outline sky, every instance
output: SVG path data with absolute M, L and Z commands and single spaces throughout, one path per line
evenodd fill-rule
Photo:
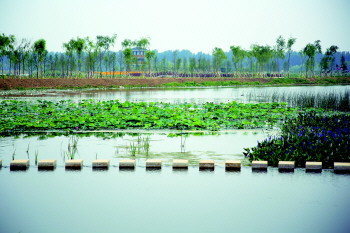
M 97 35 L 110 35 L 117 34 L 117 40 L 112 50 L 121 50 L 121 42 L 125 39 L 137 40 L 143 37 L 149 37 L 151 44 L 151 49 L 156 49 L 161 52 L 166 50 L 187 49 L 193 52 L 200 52 L 211 53 L 214 47 L 218 47 L 227 52 L 232 44 L 248 50 L 252 44 L 269 45 L 274 46 L 279 35 L 285 38 L 295 37 L 297 40 L 293 48 L 297 52 L 308 44 L 320 39 L 323 50 L 332 45 L 337 45 L 340 51 L 350 51 L 350 0 L 142 0 L 0 0 L 0 32 L 6 35 L 13 34 L 19 39 L 26 38 L 33 42 L 42 38 L 46 40 L 47 49 L 54 52 L 63 51 L 62 44 L 73 38 L 82 37 L 88 37 L 95 39 Z

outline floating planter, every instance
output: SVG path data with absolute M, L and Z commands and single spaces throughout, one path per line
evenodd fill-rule
M 295 162 L 293 161 L 279 161 L 278 166 L 279 171 L 286 172 L 293 172 L 295 167 Z
M 255 170 L 261 170 L 266 171 L 268 167 L 268 162 L 266 161 L 252 161 L 252 169 Z
M 199 169 L 201 170 L 203 169 L 207 169 L 214 170 L 215 166 L 215 164 L 214 160 L 201 160 L 199 163 Z
M 344 162 L 334 162 L 334 173 L 350 173 L 350 163 Z
M 67 160 L 65 163 L 65 168 L 68 169 L 74 169 L 78 170 L 82 169 L 83 164 L 83 160 Z
M 27 160 L 15 160 L 11 161 L 10 166 L 10 170 L 27 170 L 29 167 L 29 159 L 25 159 Z
M 57 162 L 56 160 L 40 160 L 38 163 L 38 169 L 41 170 L 54 170 L 56 168 Z
M 239 160 L 228 160 L 225 162 L 225 166 L 226 170 L 240 170 L 241 168 L 241 161 Z
M 122 169 L 133 169 L 135 168 L 135 164 L 136 164 L 135 160 L 131 159 L 123 159 L 125 160 L 120 160 L 119 163 L 119 168 Z
M 306 171 L 307 172 L 322 172 L 322 162 L 315 162 L 307 161 L 305 165 Z
M 153 168 L 160 169 L 162 165 L 162 160 L 154 159 L 150 159 L 146 160 L 146 168 Z
M 108 169 L 110 164 L 110 160 L 95 160 L 93 161 L 92 162 L 92 168 L 95 169 Z
M 174 159 L 173 162 L 173 169 L 188 169 L 188 160 L 178 159 Z

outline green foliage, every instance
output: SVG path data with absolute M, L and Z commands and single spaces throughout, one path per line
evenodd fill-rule
M 270 137 L 261 142 L 254 148 L 245 148 L 245 155 L 250 161 L 257 160 L 266 160 L 271 166 L 277 166 L 278 161 L 295 161 L 297 166 L 301 167 L 305 166 L 306 161 L 322 161 L 324 168 L 332 167 L 334 162 L 340 162 L 349 161 L 350 157 L 350 145 L 349 141 L 350 135 L 350 114 L 345 114 L 337 113 L 330 115 L 324 115 L 323 113 L 312 111 L 302 111 L 297 117 L 288 119 L 286 121 L 282 128 L 282 132 L 280 136 Z
M 294 114 L 296 110 L 288 107 L 284 104 L 274 103 L 245 104 L 234 102 L 216 104 L 212 103 L 200 104 L 187 104 L 149 103 L 142 102 L 140 103 L 120 102 L 115 100 L 96 102 L 92 100 L 86 100 L 76 103 L 69 101 L 64 101 L 54 102 L 42 100 L 35 102 L 27 101 L 5 100 L 0 103 L 0 116 L 2 120 L 0 123 L 0 132 L 4 133 L 8 132 L 48 130 L 80 130 L 113 129 L 139 128 L 146 129 L 211 129 L 230 128 L 245 129 L 269 127 L 275 125 L 285 116 L 289 116 Z
M 227 57 L 223 50 L 220 48 L 215 47 L 213 50 L 212 54 L 213 56 L 213 63 L 215 72 L 218 72 L 220 69 L 223 62 L 223 61 L 227 59 Z

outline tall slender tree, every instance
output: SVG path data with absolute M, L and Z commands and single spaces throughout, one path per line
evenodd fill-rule
M 223 50 L 221 48 L 215 47 L 212 52 L 213 58 L 214 71 L 218 76 L 220 73 L 220 69 L 223 62 L 223 61 L 227 59 L 227 57 Z
M 292 51 L 292 47 L 295 43 L 296 42 L 296 38 L 290 37 L 287 42 L 287 43 L 286 47 L 288 56 L 287 65 L 288 79 L 290 76 L 290 58 Z
M 322 53 L 321 49 L 320 40 L 316 40 L 313 44 L 309 43 L 307 44 L 303 50 L 303 53 L 307 56 L 306 65 L 306 77 L 308 77 L 308 73 L 310 69 L 312 73 L 314 77 L 315 75 L 314 71 L 315 67 L 315 57 L 317 53 Z
M 46 42 L 44 39 L 40 39 L 36 41 L 35 40 L 33 47 L 33 53 L 34 57 L 35 65 L 37 69 L 37 79 L 39 76 L 39 70 L 42 63 L 47 53 L 46 46 Z

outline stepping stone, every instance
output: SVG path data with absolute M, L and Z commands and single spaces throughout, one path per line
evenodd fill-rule
M 147 160 L 146 161 L 146 168 L 161 168 L 162 164 L 162 160 L 154 159 L 149 159 Z
M 255 170 L 267 170 L 268 166 L 268 161 L 252 161 L 252 169 Z
M 110 160 L 95 160 L 93 161 L 92 162 L 92 168 L 95 169 L 108 169 L 110 164 Z
M 350 173 L 350 163 L 344 162 L 334 162 L 334 172 L 337 173 Z
M 44 169 L 52 170 L 56 168 L 57 162 L 56 160 L 40 160 L 38 163 L 38 167 L 39 171 L 41 169 L 46 170 Z
M 214 160 L 200 160 L 199 163 L 199 169 L 213 169 L 215 168 L 215 164 Z
M 225 162 L 225 166 L 226 170 L 240 170 L 241 168 L 241 161 L 239 160 L 228 160 Z
M 65 168 L 68 169 L 82 169 L 83 164 L 83 160 L 67 160 L 65 163 Z
M 119 163 L 119 168 L 135 169 L 133 168 L 135 168 L 135 164 L 136 164 L 135 160 L 131 159 L 123 159 L 125 160 L 120 160 Z
M 279 161 L 278 166 L 279 171 L 285 171 L 289 172 L 294 171 L 295 166 L 295 162 L 293 161 Z
M 29 159 L 24 159 L 26 160 L 15 160 L 11 161 L 10 166 L 10 170 L 24 170 L 28 169 L 29 165 Z
M 181 169 L 187 169 L 188 167 L 188 160 L 180 159 L 174 159 L 173 162 L 173 168 L 178 169 L 176 168 Z
M 322 172 L 322 162 L 315 162 L 307 161 L 305 165 L 306 171 L 307 172 Z

